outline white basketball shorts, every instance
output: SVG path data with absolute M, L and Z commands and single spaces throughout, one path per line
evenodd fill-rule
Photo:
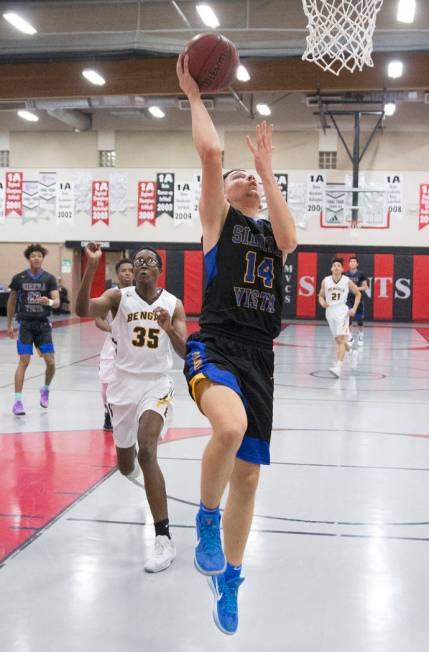
M 349 321 L 350 321 L 348 309 L 344 304 L 340 306 L 328 307 L 326 310 L 326 317 L 333 337 L 348 335 L 350 331 L 349 326 Z
M 113 431 L 113 438 L 116 446 L 120 448 L 128 448 L 136 445 L 139 421 L 144 412 L 150 410 L 156 412 L 162 417 L 164 424 L 161 438 L 171 420 L 174 398 L 174 385 L 172 379 L 167 374 L 147 374 L 136 376 L 116 373 L 114 380 L 108 384 L 107 397 L 112 419 Z

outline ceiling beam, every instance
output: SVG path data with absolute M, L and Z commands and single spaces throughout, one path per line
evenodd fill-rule
M 181 95 L 175 72 L 176 59 L 170 57 L 158 58 L 129 57 L 93 60 L 10 63 L 0 64 L 0 100 L 28 100 L 42 98 L 86 97 L 100 95 Z M 383 53 L 374 53 L 374 67 L 355 73 L 342 72 L 338 77 L 322 70 L 314 64 L 303 61 L 299 58 L 246 60 L 245 62 L 251 73 L 251 80 L 246 83 L 235 82 L 234 87 L 238 92 L 289 91 L 313 92 L 318 89 L 323 92 L 375 90 L 429 90 L 429 52 L 411 52 L 398 55 Z M 89 84 L 82 76 L 81 71 L 86 67 L 94 67 L 108 80 L 105 86 L 99 87 Z M 404 74 L 400 79 L 392 80 L 387 77 L 387 64 L 393 57 L 402 59 L 404 66 Z

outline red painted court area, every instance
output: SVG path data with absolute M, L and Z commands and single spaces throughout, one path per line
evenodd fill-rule
M 110 472 L 116 464 L 116 457 L 111 434 L 96 430 L 88 431 L 65 431 L 18 433 L 3 434 L 0 438 L 0 562 L 29 539 L 35 536 L 53 519 Z

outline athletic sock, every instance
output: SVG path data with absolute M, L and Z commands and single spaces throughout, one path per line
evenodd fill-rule
M 201 501 L 199 511 L 201 515 L 207 515 L 211 514 L 211 515 L 215 514 L 219 514 L 220 510 L 219 506 L 213 509 L 207 508 Z
M 167 536 L 170 540 L 171 538 L 169 530 L 169 520 L 168 518 L 161 521 L 154 523 L 155 531 L 155 535 L 158 536 Z
M 49 391 L 49 385 L 44 384 L 41 389 L 45 391 Z
M 15 401 L 19 401 L 18 400 L 22 401 L 22 392 L 15 392 Z
M 235 579 L 239 577 L 241 572 L 242 567 L 241 565 L 237 566 L 233 566 L 228 561 L 227 566 L 224 575 L 224 576 L 227 581 L 231 579 Z

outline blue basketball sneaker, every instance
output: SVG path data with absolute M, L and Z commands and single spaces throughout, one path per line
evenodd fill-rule
M 214 620 L 218 628 L 225 634 L 232 635 L 237 631 L 238 625 L 238 603 L 237 605 L 238 590 L 245 578 L 240 577 L 232 578 L 227 580 L 224 574 L 207 578 L 208 583 L 215 600 L 213 614 Z
M 206 575 L 217 575 L 223 573 L 226 568 L 226 560 L 222 548 L 220 532 L 220 512 L 205 513 L 200 510 L 197 514 L 196 519 L 197 537 L 198 539 L 194 557 L 194 563 L 198 571 Z

